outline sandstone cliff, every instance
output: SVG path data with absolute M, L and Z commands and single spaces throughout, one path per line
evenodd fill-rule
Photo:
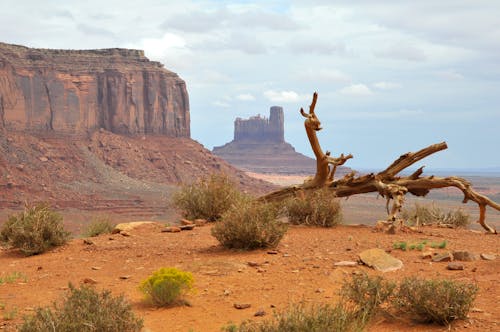
M 111 132 L 121 134 L 158 134 L 179 137 L 190 137 L 189 101 L 185 82 L 176 74 L 165 69 L 159 62 L 149 61 L 141 50 L 117 49 L 83 50 L 67 50 L 33 49 L 22 46 L 0 43 L 0 127 L 8 130 L 38 132 L 52 132 L 68 134 L 85 134 L 99 128 L 103 128 Z

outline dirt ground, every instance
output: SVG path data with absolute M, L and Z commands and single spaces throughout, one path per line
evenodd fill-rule
M 223 249 L 210 234 L 210 225 L 179 233 L 162 233 L 163 224 L 157 223 L 142 226 L 129 232 L 130 237 L 118 234 L 101 236 L 91 239 L 94 244 L 85 244 L 82 238 L 72 240 L 68 244 L 41 255 L 25 257 L 15 250 L 0 249 L 0 278 L 18 273 L 24 276 L 11 283 L 0 284 L 0 329 L 14 331 L 24 315 L 31 314 L 35 306 L 45 306 L 62 297 L 67 290 L 69 282 L 80 285 L 86 278 L 93 280 L 97 289 L 109 289 L 115 294 L 123 294 L 129 299 L 136 314 L 144 319 L 146 331 L 218 331 L 230 322 L 238 323 L 247 319 L 260 320 L 272 318 L 273 310 L 285 309 L 288 305 L 302 301 L 308 303 L 334 303 L 343 281 L 358 270 L 374 275 L 382 275 L 389 280 L 399 280 L 407 276 L 416 276 L 424 278 L 443 278 L 478 283 L 479 295 L 467 320 L 455 322 L 451 327 L 451 331 L 500 331 L 500 286 L 498 277 L 500 270 L 499 258 L 500 248 L 497 235 L 489 235 L 473 230 L 456 230 L 425 227 L 416 232 L 391 235 L 379 232 L 368 226 L 343 226 L 327 229 L 292 226 L 274 252 L 259 250 L 247 252 Z M 434 242 L 448 241 L 446 249 L 434 249 L 438 252 L 458 250 L 493 254 L 497 257 L 494 261 L 481 260 L 463 262 L 465 269 L 461 271 L 447 271 L 447 263 L 433 263 L 428 259 L 422 259 L 420 251 L 392 250 L 391 254 L 405 263 L 402 270 L 382 274 L 362 265 L 351 267 L 335 267 L 334 263 L 346 260 L 357 260 L 360 251 L 378 247 L 389 251 L 397 241 L 417 242 L 424 239 Z M 144 302 L 137 285 L 159 267 L 177 267 L 193 273 L 196 291 L 188 296 L 189 306 L 154 308 Z M 368 331 L 446 331 L 448 327 L 417 324 L 398 317 L 391 319 L 378 319 L 369 326 Z M 252 307 L 242 310 L 234 309 L 234 303 L 249 303 Z M 260 308 L 266 312 L 265 317 L 253 317 Z

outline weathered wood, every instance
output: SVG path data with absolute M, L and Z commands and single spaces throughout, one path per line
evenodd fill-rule
M 495 229 L 486 224 L 486 205 L 500 212 L 500 205 L 487 197 L 474 191 L 468 181 L 462 178 L 453 176 L 444 178 L 432 176 L 422 177 L 423 171 L 423 166 L 409 176 L 403 177 L 397 176 L 401 171 L 434 153 L 444 150 L 448 147 L 445 142 L 431 145 L 416 152 L 409 152 L 402 155 L 384 170 L 376 174 L 372 173 L 356 177 L 354 171 L 340 179 L 334 180 L 336 167 L 343 164 L 352 157 L 351 153 L 345 157 L 343 153 L 339 158 L 330 157 L 330 152 L 323 153 L 316 132 L 322 129 L 321 124 L 315 113 L 315 108 L 318 96 L 315 92 L 307 114 L 301 107 L 300 112 L 306 119 L 304 123 L 307 135 L 312 149 L 316 157 L 317 169 L 315 176 L 311 179 L 306 180 L 303 184 L 284 188 L 258 198 L 263 201 L 281 201 L 287 198 L 295 196 L 299 192 L 310 191 L 325 187 L 329 188 L 335 197 L 343 197 L 372 192 L 377 192 L 387 200 L 388 221 L 394 222 L 404 203 L 405 194 L 410 193 L 417 196 L 425 196 L 433 189 L 455 187 L 462 191 L 464 195 L 463 204 L 471 200 L 478 204 L 480 213 L 478 223 L 490 233 L 496 233 Z M 389 201 L 394 203 L 389 211 Z

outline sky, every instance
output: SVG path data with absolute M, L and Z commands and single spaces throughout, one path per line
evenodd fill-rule
M 0 24 L 0 41 L 39 48 L 88 49 L 115 47 L 143 49 L 149 59 L 159 61 L 186 81 L 190 99 L 192 137 L 209 149 L 232 141 L 235 117 L 247 118 L 258 114 L 268 116 L 271 105 L 283 106 L 285 113 L 285 139 L 301 153 L 312 156 L 299 109 L 309 107 L 314 90 L 319 94 L 316 113 L 324 128 L 318 135 L 323 148 L 335 154 L 352 153 L 355 157 L 345 165 L 359 169 L 384 168 L 403 153 L 418 150 L 431 144 L 446 141 L 449 149 L 427 158 L 418 164 L 433 168 L 500 168 L 500 1 L 446 1 L 339 1 L 329 0 L 285 1 L 227 1 L 113 0 L 109 1 L 1 0 Z

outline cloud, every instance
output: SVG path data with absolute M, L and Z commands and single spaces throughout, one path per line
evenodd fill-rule
M 294 53 L 305 54 L 309 54 L 330 55 L 334 54 L 341 55 L 346 54 L 346 46 L 342 42 L 334 43 L 330 41 L 324 41 L 317 39 L 318 40 L 304 39 L 300 40 L 294 39 L 288 43 L 288 49 Z
M 448 70 L 440 71 L 436 73 L 437 76 L 443 79 L 452 80 L 460 80 L 464 79 L 464 76 L 461 74 L 455 71 L 455 70 L 450 69 Z
M 370 88 L 363 84 L 353 84 L 351 85 L 343 88 L 339 90 L 340 93 L 344 95 L 353 96 L 368 96 L 373 94 L 372 90 Z
M 280 91 L 268 90 L 263 93 L 266 98 L 271 101 L 276 102 L 289 103 L 307 100 L 310 98 L 308 95 L 301 95 L 294 91 Z
M 218 107 L 227 108 L 231 107 L 231 104 L 226 101 L 217 100 L 212 103 L 212 105 Z
M 377 57 L 416 62 L 421 62 L 426 61 L 427 57 L 423 50 L 415 45 L 410 44 L 403 42 L 398 42 L 391 45 L 381 49 L 375 50 L 374 53 Z
M 338 70 L 334 69 L 326 69 L 322 68 L 320 69 L 312 69 L 302 70 L 296 75 L 297 79 L 302 80 L 309 82 L 326 82 L 347 83 L 351 83 L 351 78 L 346 74 Z
M 401 87 L 401 85 L 397 83 L 392 82 L 380 81 L 382 82 L 377 82 L 371 85 L 375 88 L 382 90 L 391 90 L 396 89 Z
M 101 36 L 105 36 L 113 38 L 115 37 L 114 33 L 112 31 L 102 28 L 91 25 L 81 23 L 77 25 L 77 29 L 84 33 L 85 34 L 90 35 Z
M 256 99 L 252 94 L 246 93 L 244 94 L 240 94 L 236 96 L 236 99 L 243 101 L 254 101 Z

